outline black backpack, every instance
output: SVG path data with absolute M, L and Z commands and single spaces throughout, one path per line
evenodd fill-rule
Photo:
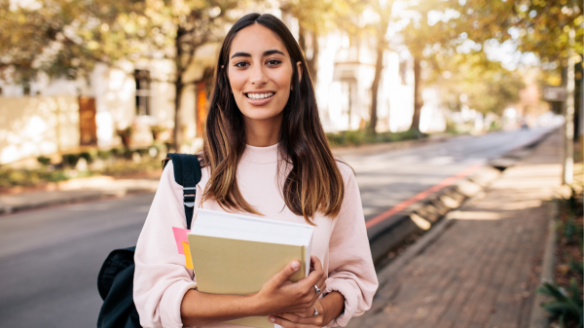
M 133 301 L 133 279 L 135 266 L 134 261 L 135 246 L 127 248 L 113 250 L 105 260 L 98 275 L 98 290 L 103 302 L 98 318 L 97 328 L 128 328 L 141 327 L 138 314 Z M 196 184 L 201 180 L 201 171 L 200 164 L 196 155 L 169 153 L 164 165 L 172 159 L 174 170 L 174 180 L 183 187 L 183 201 L 188 229 L 190 229 L 193 214 L 196 189 Z

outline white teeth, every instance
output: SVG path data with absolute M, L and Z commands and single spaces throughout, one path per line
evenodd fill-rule
M 255 99 L 264 99 L 272 96 L 275 93 L 260 93 L 262 94 L 254 93 L 249 93 L 247 94 L 248 98 Z

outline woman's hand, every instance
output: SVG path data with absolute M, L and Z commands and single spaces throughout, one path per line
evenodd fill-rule
M 313 328 L 326 326 L 343 312 L 344 306 L 344 298 L 339 292 L 332 292 L 321 299 L 316 301 L 313 308 L 309 312 L 291 313 L 280 313 L 269 317 L 271 321 L 285 328 Z M 318 315 L 314 317 L 315 309 L 318 311 Z
M 294 273 L 300 269 L 300 262 L 294 261 L 289 264 L 281 271 L 272 277 L 269 281 L 264 284 L 262 288 L 254 297 L 257 304 L 259 314 L 268 315 L 276 313 L 313 313 L 313 306 L 320 295 L 316 293 L 314 286 L 317 285 L 323 291 L 325 287 L 324 283 L 326 276 L 319 260 L 316 256 L 311 256 L 314 270 L 305 278 L 296 282 L 292 282 L 288 280 Z

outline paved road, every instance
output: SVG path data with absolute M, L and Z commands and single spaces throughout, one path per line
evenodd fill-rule
M 487 163 L 488 161 L 514 149 L 530 143 L 550 130 L 549 128 L 532 128 L 534 129 L 498 132 L 480 136 L 463 136 L 455 138 L 436 144 L 430 144 L 425 146 L 368 155 L 346 155 L 341 157 L 354 168 L 360 188 L 366 220 L 370 220 L 390 208 L 439 183 L 446 178 L 453 176 L 474 165 Z M 368 232 L 370 239 L 380 233 L 393 222 L 391 217 L 384 221 L 369 228 Z
M 101 300 L 97 292 L 96 277 L 102 262 L 112 249 L 134 245 L 153 198 L 153 194 L 142 194 L 114 200 L 93 202 L 24 212 L 0 218 L 0 328 L 34 327 L 53 328 L 95 327 Z
M 119 199 L 48 208 L 0 217 L 0 327 L 14 328 L 23 327 L 90 327 L 95 325 L 101 301 L 96 289 L 96 276 L 101 264 L 111 249 L 134 245 L 153 197 L 153 194 L 142 194 Z M 388 208 L 469 167 L 529 142 L 547 131 L 542 129 L 534 129 L 527 131 L 500 132 L 478 137 L 459 137 L 446 142 L 410 149 L 367 155 L 346 155 L 342 157 L 353 166 L 357 174 L 367 219 L 371 219 Z M 383 227 L 391 218 L 371 229 L 370 236 Z

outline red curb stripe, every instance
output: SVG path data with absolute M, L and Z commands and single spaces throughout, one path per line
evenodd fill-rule
M 447 178 L 442 181 L 438 184 L 431 187 L 400 203 L 388 210 L 375 217 L 370 220 L 366 221 L 366 228 L 368 229 L 382 222 L 388 218 L 405 209 L 411 205 L 426 198 L 430 195 L 446 187 L 451 185 L 458 180 L 467 176 L 471 174 L 484 165 L 481 164 L 476 164 L 464 170 L 453 176 Z

